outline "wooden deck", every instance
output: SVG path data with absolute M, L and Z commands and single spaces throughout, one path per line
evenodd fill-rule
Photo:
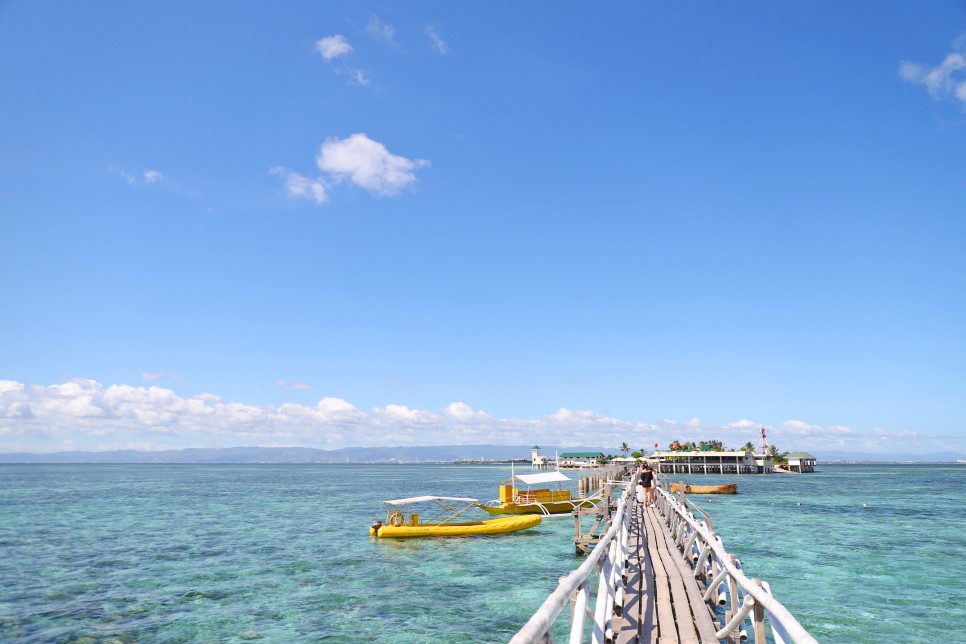
M 615 624 L 616 641 L 621 644 L 628 643 L 688 644 L 699 643 L 717 644 L 716 630 L 711 609 L 702 599 L 703 589 L 695 578 L 691 567 L 675 545 L 669 529 L 656 509 L 635 507 L 630 518 L 629 550 L 626 574 L 625 604 L 619 624 Z

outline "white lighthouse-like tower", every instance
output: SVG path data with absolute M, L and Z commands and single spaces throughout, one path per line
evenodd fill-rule
M 534 445 L 531 449 L 531 469 L 543 469 L 547 466 L 546 461 L 544 457 L 540 455 L 540 448 L 538 445 Z

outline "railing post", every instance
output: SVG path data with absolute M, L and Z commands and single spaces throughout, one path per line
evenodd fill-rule
M 583 631 L 589 597 L 589 585 L 586 578 L 575 590 L 572 595 L 571 612 L 571 623 L 570 644 L 579 644 L 583 638 Z
M 737 581 L 730 574 L 728 577 L 730 604 L 732 613 L 738 611 L 738 596 Z M 730 562 L 733 567 L 737 567 L 738 563 L 737 558 L 733 553 L 729 555 Z
M 760 602 L 756 602 L 753 611 L 753 621 L 754 637 L 755 644 L 766 644 L 767 640 L 766 635 L 764 619 L 764 607 Z M 757 578 L 751 579 L 758 587 L 762 588 L 762 581 Z
M 597 597 L 595 609 L 592 639 L 597 644 L 601 644 L 604 642 L 606 623 L 608 618 L 607 614 L 608 579 L 611 566 L 606 550 L 602 560 L 602 566 L 598 573 L 599 575 Z

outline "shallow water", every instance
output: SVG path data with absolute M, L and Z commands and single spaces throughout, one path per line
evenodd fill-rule
M 548 518 L 536 529 L 504 536 L 404 541 L 370 539 L 367 525 L 384 516 L 382 500 L 430 493 L 491 499 L 510 467 L 448 465 L 2 465 L 0 475 L 0 639 L 15 642 L 208 642 L 275 641 L 502 642 L 518 630 L 565 574 L 581 563 L 573 554 L 571 517 Z M 740 556 L 747 574 L 769 581 L 775 596 L 822 642 L 964 642 L 962 623 L 966 623 L 966 526 L 960 510 L 966 488 L 966 465 L 820 466 L 818 473 L 803 476 L 681 477 L 690 482 L 739 481 L 738 496 L 693 498 L 708 511 L 728 550 Z

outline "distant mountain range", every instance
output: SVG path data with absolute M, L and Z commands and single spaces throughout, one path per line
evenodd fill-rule
M 352 463 L 450 463 L 458 461 L 488 461 L 531 460 L 531 446 L 455 445 L 441 446 L 352 447 L 334 450 L 294 447 L 262 447 L 190 448 L 177 450 L 149 451 L 126 450 L 93 452 L 77 451 L 38 454 L 30 453 L 0 453 L 0 463 L 258 463 L 319 463 L 323 464 Z M 612 448 L 581 447 L 561 449 L 557 451 L 599 451 L 606 454 L 620 454 L 619 450 Z M 555 447 L 541 449 L 541 454 L 553 456 Z
M 164 464 L 187 463 L 281 464 L 410 463 L 450 463 L 460 461 L 493 461 L 530 460 L 531 446 L 453 445 L 448 446 L 380 447 L 356 447 L 333 450 L 293 447 L 276 447 L 191 448 L 178 450 L 150 451 L 129 450 L 96 452 L 78 451 L 39 454 L 31 453 L 0 453 L 0 463 L 151 463 Z M 950 452 L 878 455 L 865 453 L 812 451 L 820 463 L 851 462 L 955 462 L 966 455 Z M 570 447 L 542 446 L 541 454 L 552 457 L 554 453 L 589 451 L 620 455 L 620 450 L 613 447 Z

